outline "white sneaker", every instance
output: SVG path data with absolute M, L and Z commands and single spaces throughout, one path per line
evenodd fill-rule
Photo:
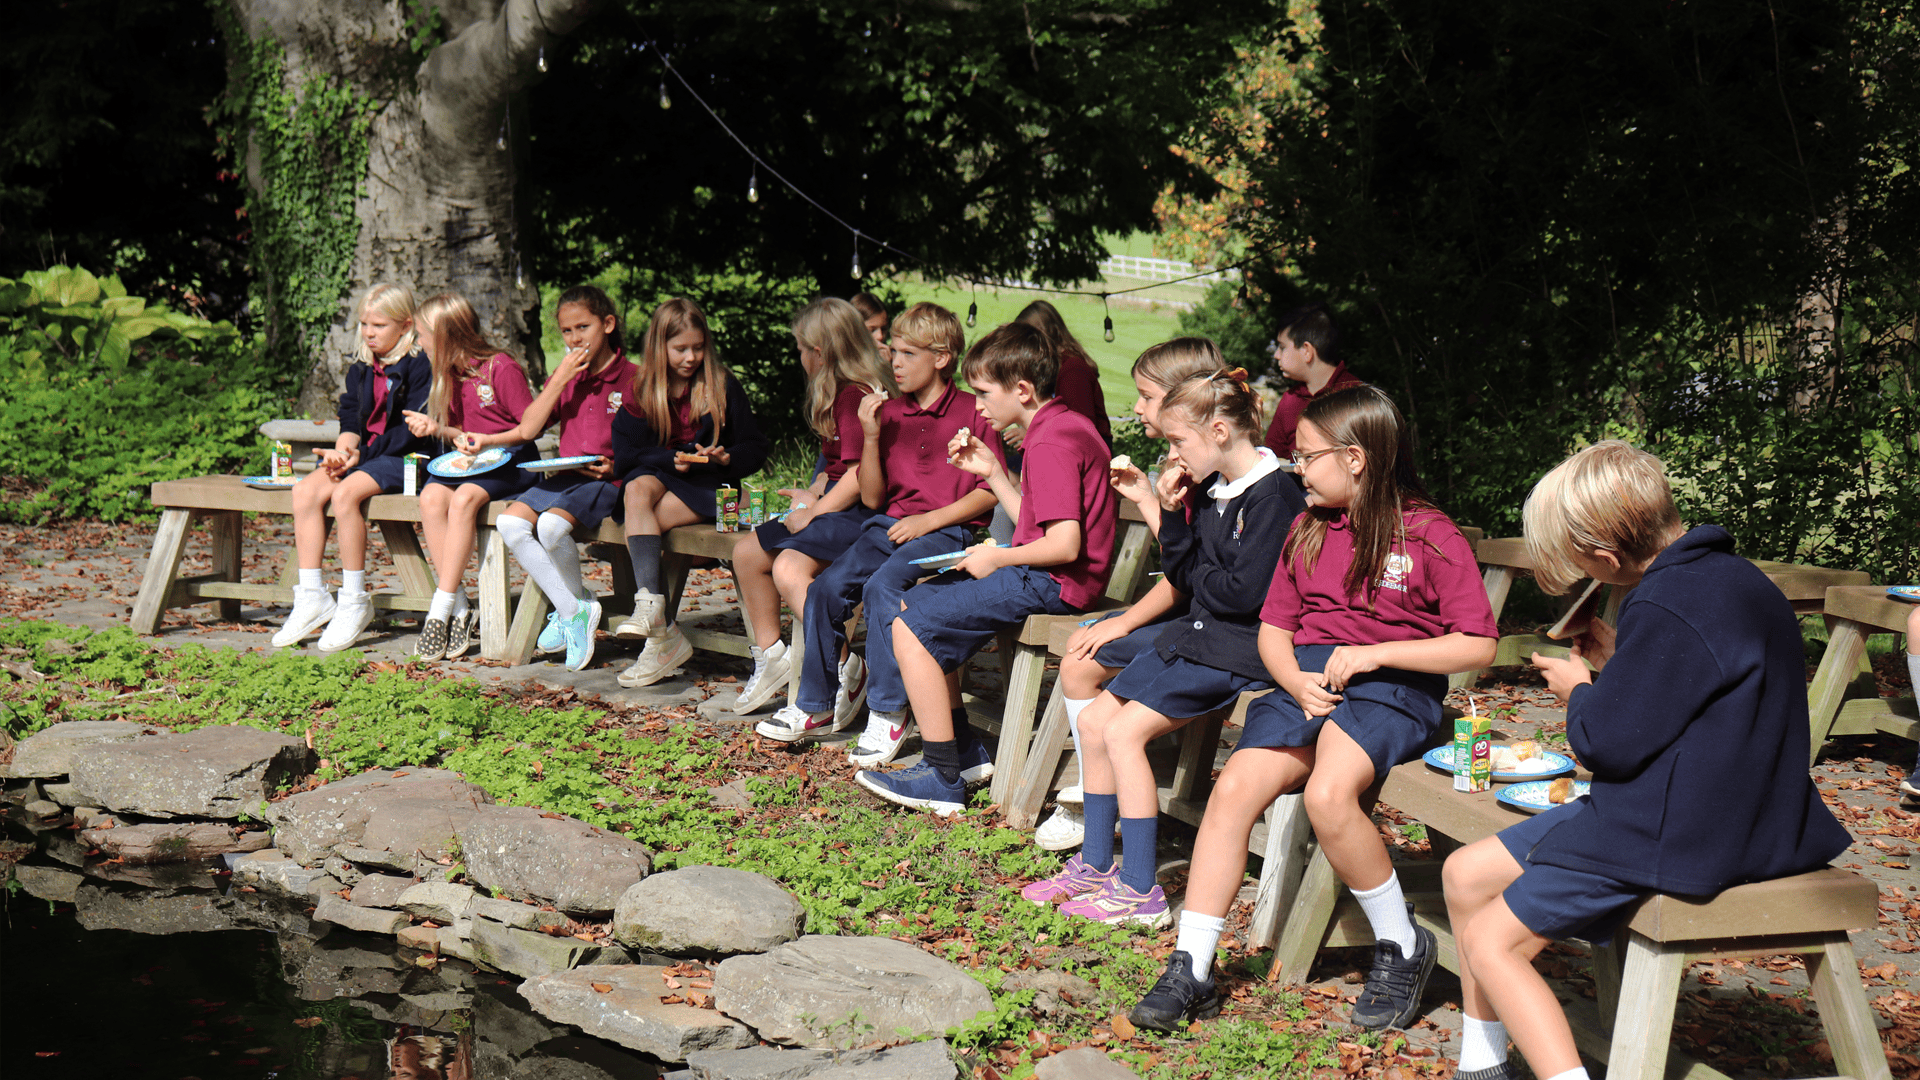
M 1085 826 L 1081 805 L 1062 802 L 1057 807 L 1055 813 L 1038 827 L 1035 836 L 1036 845 L 1047 851 L 1060 851 L 1078 847 L 1084 842 Z
M 869 714 L 865 730 L 849 751 L 849 762 L 863 768 L 870 768 L 890 762 L 896 757 L 914 727 L 912 720 L 903 713 L 890 713 L 873 710 Z
M 737 714 L 745 715 L 756 711 L 787 689 L 792 669 L 787 641 L 779 641 L 764 649 L 757 646 L 750 646 L 750 653 L 754 660 L 754 672 L 744 687 L 740 690 L 732 710 Z
M 839 687 L 836 693 L 834 707 L 837 730 L 844 729 L 852 723 L 866 700 L 868 684 L 868 672 L 863 658 L 859 653 L 850 651 L 847 660 L 839 666 Z
M 655 638 L 666 630 L 665 598 L 660 594 L 642 589 L 635 594 L 633 613 L 615 627 L 615 636 L 624 639 Z
M 281 630 L 274 635 L 271 643 L 276 647 L 288 647 L 296 644 L 305 637 L 328 623 L 337 608 L 332 595 L 325 589 L 309 590 L 296 586 L 294 606 Z
M 318 649 L 325 653 L 338 652 L 351 646 L 360 634 L 367 629 L 373 619 L 373 607 L 369 594 L 363 593 L 342 593 L 336 603 L 334 613 L 318 643 Z
M 1076 784 L 1060 789 L 1055 795 L 1055 801 L 1060 804 L 1070 804 L 1077 808 L 1083 807 L 1085 797 L 1083 785 Z
M 756 732 L 765 737 L 783 742 L 796 742 L 820 737 L 843 729 L 836 724 L 831 710 L 810 712 L 790 703 L 776 712 L 772 718 L 756 725 Z
M 617 681 L 622 687 L 637 688 L 654 684 L 671 674 L 683 665 L 692 655 L 693 647 L 675 624 L 666 628 L 663 633 L 648 639 L 640 657 L 617 677 Z

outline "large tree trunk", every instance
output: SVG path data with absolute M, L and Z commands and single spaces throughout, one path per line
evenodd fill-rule
M 292 283 L 316 268 L 254 264 L 263 282 L 270 345 L 292 342 L 294 351 L 313 354 L 298 404 L 313 417 L 330 416 L 356 345 L 354 297 L 375 281 L 407 284 L 419 299 L 450 289 L 473 302 L 488 337 L 540 366 L 538 290 L 517 242 L 526 207 L 515 204 L 515 159 L 526 145 L 524 126 L 509 122 L 518 96 L 538 73 L 542 50 L 577 27 L 593 10 L 592 0 L 444 0 L 437 4 L 412 4 L 405 0 L 228 0 L 246 42 L 229 41 L 230 51 L 267 37 L 285 48 L 285 87 L 297 95 L 330 79 L 378 105 L 373 113 L 367 171 L 352 208 L 359 225 L 348 281 L 331 326 L 300 325 L 282 301 Z M 438 9 L 440 38 L 421 63 L 415 50 L 420 16 Z M 276 181 L 248 140 L 246 180 L 257 194 Z

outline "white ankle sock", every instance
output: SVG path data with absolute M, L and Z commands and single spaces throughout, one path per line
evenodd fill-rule
M 569 591 L 566 583 L 555 567 L 551 556 L 535 537 L 532 524 L 517 516 L 503 515 L 498 519 L 497 526 L 509 550 L 527 573 L 528 577 L 548 598 L 561 618 L 568 619 L 574 616 L 579 606 L 577 595 Z
M 573 526 L 563 518 L 551 513 L 542 513 L 537 524 L 538 543 L 549 553 L 554 566 L 574 596 L 584 597 L 589 594 L 583 579 L 578 546 L 571 537 Z
M 1207 981 L 1218 943 L 1224 929 L 1226 918 L 1206 915 L 1191 911 L 1183 911 L 1178 922 L 1178 933 L 1175 950 L 1189 953 L 1193 976 L 1202 982 Z
M 1462 1042 L 1458 1071 L 1467 1072 L 1490 1068 L 1505 1062 L 1508 1057 L 1508 1040 L 1504 1024 L 1497 1020 L 1480 1020 L 1470 1016 L 1463 1016 Z
M 1589 1080 L 1588 1072 L 1583 1066 L 1566 1071 L 1546 1079 L 1548 1080 Z
M 366 571 L 362 569 L 357 571 L 353 570 L 343 570 L 343 575 L 341 591 L 342 595 L 355 594 L 364 594 L 366 590 L 365 585 Z
M 1350 890 L 1361 905 L 1377 941 L 1392 941 L 1400 947 L 1403 957 L 1413 954 L 1417 940 L 1412 923 L 1406 910 L 1403 892 L 1396 874 L 1391 874 L 1386 882 L 1370 890 Z
M 463 617 L 469 613 L 470 609 L 469 599 L 463 588 L 453 591 L 454 603 L 453 601 L 452 615 L 456 617 Z
M 324 586 L 322 570 L 318 568 L 309 569 L 305 568 L 299 568 L 298 587 L 315 593 L 324 591 Z
M 436 589 L 430 602 L 430 606 L 426 616 L 427 620 L 445 619 L 450 617 L 454 610 L 455 596 L 453 592 Z

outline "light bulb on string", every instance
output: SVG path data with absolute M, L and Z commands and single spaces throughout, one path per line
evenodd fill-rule
M 660 107 L 664 110 L 672 108 L 672 104 L 664 77 L 662 77 L 659 90 L 659 101 Z
M 544 46 L 541 46 L 538 52 L 537 61 L 537 67 L 539 72 L 544 73 L 548 71 L 548 65 L 544 53 Z
M 759 197 L 757 187 L 757 164 L 750 175 L 750 180 L 747 194 L 747 198 L 750 203 L 757 203 Z
M 858 242 L 858 234 L 856 231 L 855 236 L 851 270 L 851 275 L 853 279 L 857 280 L 862 277 L 859 255 Z
M 521 289 L 525 287 L 525 281 L 522 263 L 520 258 L 517 254 L 515 260 L 515 289 Z
M 968 313 L 966 319 L 966 326 L 969 328 L 974 328 L 977 322 L 977 302 L 970 302 Z
M 1104 322 L 1104 340 L 1110 343 L 1115 340 L 1115 334 L 1113 322 L 1110 312 L 1110 307 L 1107 306 L 1109 294 L 1101 293 L 1103 307 L 1106 311 Z

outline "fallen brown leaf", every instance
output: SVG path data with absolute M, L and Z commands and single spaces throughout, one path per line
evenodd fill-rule
M 1125 1015 L 1116 1013 L 1110 1018 L 1110 1025 L 1115 1036 L 1123 1040 L 1130 1040 L 1136 1036 L 1136 1028 Z
M 598 993 L 609 993 L 613 988 L 612 984 L 600 983 L 589 983 L 593 990 Z

